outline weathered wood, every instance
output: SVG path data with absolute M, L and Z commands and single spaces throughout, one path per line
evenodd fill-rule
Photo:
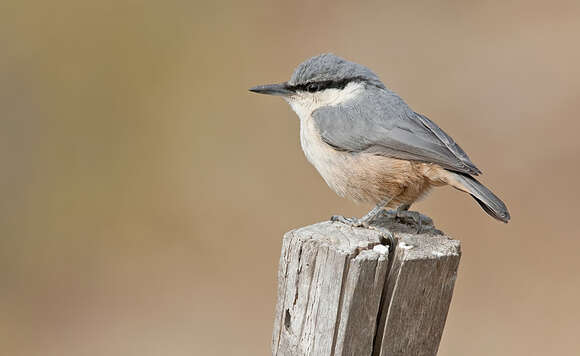
M 272 343 L 272 355 L 375 355 L 379 356 L 398 355 L 436 355 L 450 302 L 460 256 L 460 243 L 445 236 L 433 227 L 431 219 L 423 217 L 422 234 L 416 234 L 417 227 L 411 218 L 397 218 L 391 214 L 383 213 L 371 229 L 353 228 L 340 223 L 323 222 L 288 232 L 284 237 L 278 275 L 278 297 Z M 388 229 L 396 237 L 396 248 L 390 252 L 383 229 Z

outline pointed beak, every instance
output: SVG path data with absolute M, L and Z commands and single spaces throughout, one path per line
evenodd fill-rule
M 290 88 L 290 86 L 285 82 L 283 83 L 273 84 L 261 85 L 250 88 L 249 91 L 261 94 L 281 96 L 289 96 L 295 93 Z

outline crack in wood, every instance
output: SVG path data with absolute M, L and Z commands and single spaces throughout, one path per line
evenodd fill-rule
M 279 269 L 278 299 L 273 334 L 272 355 L 368 355 L 378 356 L 401 355 L 436 355 L 450 302 L 460 256 L 460 242 L 450 239 L 434 228 L 430 219 L 425 216 L 422 235 L 415 234 L 414 222 L 383 214 L 376 221 L 377 227 L 393 231 L 397 242 L 393 248 L 374 250 L 376 245 L 386 245 L 386 239 L 379 230 L 349 227 L 338 223 L 324 222 L 291 231 L 285 235 Z M 414 246 L 411 250 L 399 246 L 399 242 Z

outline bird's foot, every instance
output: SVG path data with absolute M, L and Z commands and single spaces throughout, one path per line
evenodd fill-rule
M 423 222 L 422 220 L 422 216 L 419 212 L 415 211 L 411 211 L 402 209 L 397 209 L 396 211 L 396 215 L 394 215 L 398 218 L 410 218 L 415 222 L 417 226 L 417 230 L 416 232 L 417 234 L 421 233 L 422 229 Z
M 330 221 L 335 222 L 339 222 L 352 227 L 359 227 L 368 228 L 369 226 L 368 221 L 354 217 L 348 218 L 341 215 L 335 215 L 331 217 Z

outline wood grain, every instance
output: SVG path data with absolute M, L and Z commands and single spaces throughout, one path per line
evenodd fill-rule
M 371 229 L 355 228 L 339 223 L 324 222 L 290 231 L 284 237 L 278 275 L 278 293 L 272 344 L 272 355 L 436 355 L 451 298 L 460 256 L 460 243 L 445 236 L 433 227 L 432 220 L 424 216 L 421 235 L 416 233 L 417 226 L 411 217 L 400 218 L 385 212 L 377 220 Z M 392 232 L 396 240 L 394 252 L 388 250 L 385 228 Z

